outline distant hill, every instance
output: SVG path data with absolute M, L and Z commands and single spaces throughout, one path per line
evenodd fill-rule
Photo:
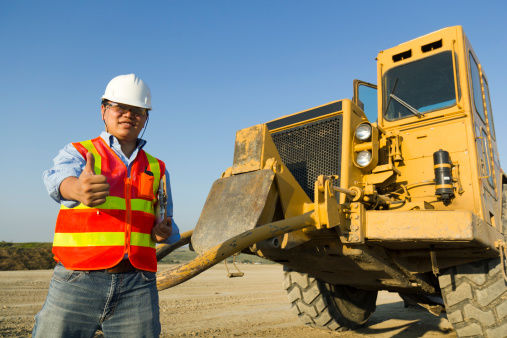
M 0 271 L 19 270 L 29 270 L 52 269 L 56 264 L 51 251 L 52 247 L 52 243 L 39 243 L 35 242 L 25 243 L 14 243 L 1 241 L 0 244 Z M 196 252 L 191 251 L 184 247 L 176 250 L 161 260 L 160 263 L 168 263 L 175 264 L 188 262 L 198 255 Z M 244 254 L 241 254 L 236 257 L 236 262 L 251 264 L 257 263 L 272 264 L 272 262 L 256 256 Z M 231 257 L 226 260 L 231 263 L 234 259 Z
M 51 269 L 56 265 L 51 251 L 52 247 L 52 243 L 11 243 L 2 241 L 0 244 L 0 271 L 17 270 L 28 270 Z
M 170 264 L 187 262 L 198 256 L 198 253 L 191 251 L 187 248 L 183 247 L 174 251 L 169 255 L 162 259 L 159 263 L 172 263 Z M 275 263 L 257 256 L 246 254 L 241 254 L 236 257 L 236 262 L 248 264 L 249 263 L 253 264 L 256 263 L 271 264 Z M 233 262 L 234 257 L 229 257 L 226 262 Z

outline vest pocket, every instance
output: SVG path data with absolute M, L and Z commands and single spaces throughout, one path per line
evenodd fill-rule
M 146 199 L 151 200 L 154 198 L 153 186 L 154 182 L 154 177 L 149 175 L 144 172 L 143 171 L 140 175 L 139 192 L 139 197 L 142 198 Z

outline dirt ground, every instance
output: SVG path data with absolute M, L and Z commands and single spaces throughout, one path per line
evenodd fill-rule
M 380 292 L 377 303 L 377 308 L 366 327 L 354 332 L 330 332 L 303 326 L 292 311 L 286 294 L 282 287 L 283 273 L 281 265 L 238 265 L 245 274 L 242 278 L 228 278 L 223 263 L 187 282 L 160 292 L 160 299 L 162 330 L 162 337 L 351 337 L 456 337 L 444 315 L 438 318 L 424 310 L 404 308 L 402 299 L 395 293 Z M 44 301 L 53 270 L 36 270 L 34 271 L 0 271 L 0 337 L 26 337 L 31 335 L 34 315 L 40 310 Z M 160 265 L 159 270 L 168 269 L 171 265 Z

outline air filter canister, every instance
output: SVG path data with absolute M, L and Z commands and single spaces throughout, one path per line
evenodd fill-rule
M 449 153 L 443 150 L 439 150 L 433 154 L 434 164 L 435 183 L 436 191 L 436 195 L 441 197 L 442 202 L 446 205 L 450 204 L 451 201 L 454 197 L 454 193 L 452 171 L 452 164 Z

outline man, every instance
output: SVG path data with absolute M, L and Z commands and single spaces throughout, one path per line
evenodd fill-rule
M 144 151 L 145 141 L 138 137 L 147 122 L 151 105 L 151 94 L 147 85 L 134 74 L 117 76 L 109 83 L 102 98 L 101 115 L 105 125 L 105 132 L 95 139 L 66 145 L 54 160 L 54 166 L 43 174 L 44 181 L 51 197 L 62 205 L 56 223 L 53 251 L 58 262 L 49 289 L 48 295 L 42 309 L 36 316 L 32 337 L 92 337 L 97 329 L 101 329 L 106 337 L 158 337 L 161 330 L 159 316 L 158 293 L 156 287 L 156 271 L 155 242 L 175 243 L 179 238 L 179 231 L 172 218 L 172 200 L 168 173 L 164 163 Z M 157 199 L 163 189 L 167 197 L 167 217 L 157 218 L 158 214 L 164 214 L 164 202 Z

